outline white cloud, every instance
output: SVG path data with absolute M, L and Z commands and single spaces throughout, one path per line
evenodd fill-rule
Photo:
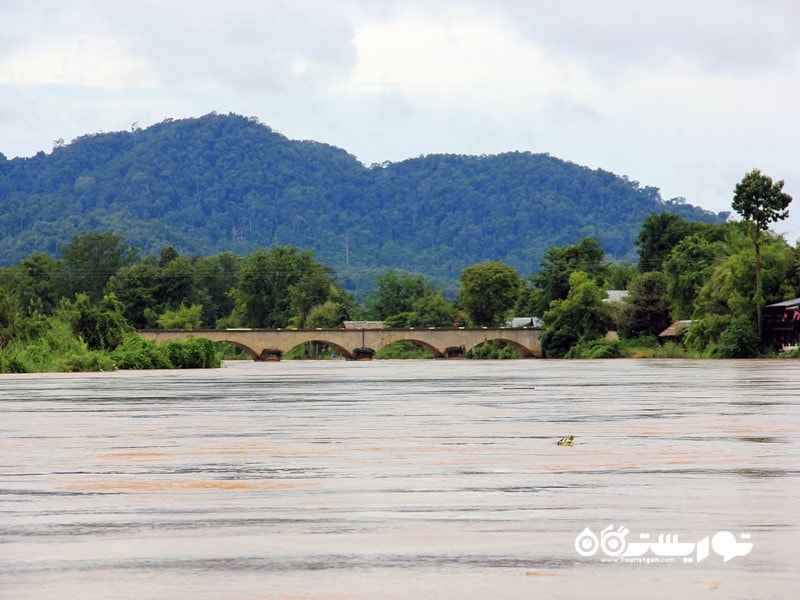
M 0 57 L 0 84 L 15 85 L 48 85 L 53 84 L 104 87 L 123 87 L 152 86 L 157 83 L 153 67 L 148 61 L 131 53 L 114 40 L 106 38 L 66 35 L 28 43 Z

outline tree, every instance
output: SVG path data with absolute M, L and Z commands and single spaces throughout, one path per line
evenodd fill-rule
M 642 272 L 657 271 L 662 268 L 662 264 L 674 247 L 684 238 L 691 233 L 690 223 L 676 214 L 668 213 L 653 213 L 644 220 L 635 244 L 639 254 L 639 267 Z
M 603 262 L 605 253 L 599 241 L 594 238 L 582 238 L 578 243 L 561 247 L 553 246 L 548 249 L 541 262 L 542 268 L 540 272 L 530 278 L 535 288 L 527 291 L 527 299 L 521 299 L 520 311 L 540 316 L 548 309 L 553 300 L 566 298 L 569 288 L 569 278 L 572 273 L 579 270 L 600 281 L 605 277 L 607 269 Z
M 782 191 L 784 181 L 780 180 L 774 183 L 770 177 L 761 174 L 760 170 L 754 168 L 735 187 L 732 207 L 744 219 L 750 223 L 751 233 L 755 251 L 755 272 L 756 288 L 755 295 L 757 330 L 758 339 L 762 339 L 761 309 L 764 304 L 761 277 L 761 239 L 762 233 L 768 230 L 770 223 L 786 219 L 788 215 L 788 207 L 792 200 L 791 196 Z
M 434 294 L 433 284 L 424 276 L 391 270 L 385 273 L 377 279 L 375 283 L 376 287 L 368 301 L 369 311 L 375 319 L 384 320 L 395 315 L 412 312 L 414 303 L 421 298 Z
M 83 340 L 89 350 L 103 350 L 112 351 L 124 341 L 125 337 L 134 330 L 123 316 L 123 307 L 113 294 L 104 296 L 100 302 L 92 303 L 87 294 L 78 294 L 73 302 L 65 300 L 62 309 L 75 334 Z
M 88 232 L 75 236 L 67 246 L 61 251 L 63 258 L 69 289 L 66 296 L 70 297 L 77 293 L 86 293 L 93 302 L 101 299 L 107 282 L 119 269 L 132 265 L 139 251 L 124 245 L 122 236 L 115 233 Z
M 292 246 L 277 246 L 268 250 L 259 249 L 246 258 L 242 267 L 238 284 L 234 291 L 237 302 L 237 307 L 243 326 L 256 327 L 286 327 L 293 315 L 298 318 L 304 316 L 300 312 L 306 305 L 305 286 L 300 284 L 302 280 L 316 281 L 315 286 L 311 286 L 312 291 L 319 282 L 317 275 L 322 274 L 327 280 L 327 290 L 333 285 L 330 269 L 316 262 L 311 251 L 302 251 Z M 327 300 L 312 293 L 315 301 L 307 308 Z
M 235 287 L 238 281 L 241 258 L 229 252 L 225 252 L 208 257 L 202 257 L 194 260 L 196 274 L 195 279 L 198 295 L 197 299 L 203 306 L 203 322 L 210 327 L 215 327 L 218 320 L 229 316 L 235 308 L 235 300 L 231 292 Z
M 336 328 L 342 323 L 342 306 L 334 301 L 329 300 L 321 304 L 317 305 L 311 308 L 306 318 L 306 328 Z
M 163 270 L 159 268 L 154 256 L 148 255 L 145 259 L 134 265 L 120 269 L 112 276 L 107 285 L 107 290 L 116 296 L 123 305 L 125 318 L 136 328 L 154 327 L 156 323 L 156 316 L 167 309 L 161 303 L 160 281 Z
M 329 298 L 332 281 L 330 274 L 323 269 L 314 269 L 300 274 L 297 282 L 289 286 L 288 291 L 293 312 L 298 318 L 300 326 L 304 326 L 309 312 L 312 308 L 325 302 Z
M 558 358 L 562 357 L 576 344 L 581 340 L 588 341 L 604 336 L 612 325 L 609 304 L 603 301 L 605 293 L 584 271 L 575 271 L 569 277 L 569 289 L 566 299 L 554 300 L 549 310 L 544 313 L 545 330 L 541 340 L 547 355 Z
M 159 316 L 157 320 L 159 327 L 166 329 L 200 329 L 201 323 L 202 305 L 197 304 L 193 304 L 189 307 L 181 303 L 180 307 L 174 310 L 168 310 Z
M 624 299 L 621 314 L 621 330 L 627 335 L 631 337 L 644 334 L 657 335 L 669 325 L 670 316 L 666 290 L 667 285 L 665 275 L 660 271 L 644 272 L 631 282 L 628 296 Z
M 756 307 L 753 292 L 753 282 L 755 274 L 755 256 L 754 249 L 742 235 L 741 243 L 734 252 L 722 260 L 717 261 L 698 294 L 695 304 L 698 313 L 702 316 L 708 314 L 729 314 L 733 316 L 745 315 L 755 324 Z M 795 293 L 792 280 L 792 270 L 795 264 L 793 251 L 779 235 L 767 233 L 762 239 L 761 262 L 762 296 L 766 302 L 775 302 L 785 299 Z
M 0 288 L 0 350 L 13 339 L 19 329 L 19 324 L 22 319 L 22 313 L 17 298 L 3 288 Z
M 692 317 L 694 310 L 694 302 L 700 289 L 708 279 L 712 270 L 712 266 L 720 251 L 719 246 L 710 242 L 699 234 L 694 234 L 685 238 L 673 249 L 668 258 L 664 261 L 663 270 L 667 280 L 667 294 L 672 311 L 672 317 L 678 319 L 686 319 Z
M 24 259 L 17 265 L 4 271 L 3 283 L 13 289 L 19 300 L 20 306 L 25 313 L 31 314 L 37 311 L 44 314 L 52 314 L 64 292 L 64 285 L 63 266 L 61 262 L 43 253 L 35 253 Z
M 472 323 L 479 326 L 494 326 L 502 323 L 507 314 L 514 306 L 518 298 L 522 282 L 514 269 L 507 265 L 497 262 L 486 263 L 473 265 L 463 270 L 460 275 L 461 289 L 459 303 Z
M 456 316 L 456 309 L 444 299 L 441 292 L 419 298 L 413 305 L 413 311 L 410 315 L 408 326 L 415 327 L 452 327 Z

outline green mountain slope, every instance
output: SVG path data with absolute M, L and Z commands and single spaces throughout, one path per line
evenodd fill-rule
M 229 250 L 242 254 L 273 243 L 314 249 L 318 260 L 339 270 L 394 267 L 450 278 L 468 265 L 487 260 L 502 260 L 526 274 L 536 270 L 543 252 L 551 245 L 573 243 L 583 236 L 597 236 L 610 257 L 636 260 L 634 244 L 642 220 L 652 212 L 676 212 L 689 219 L 717 222 L 726 218 L 682 203 L 662 201 L 657 190 L 601 170 L 593 170 L 545 155 L 516 152 L 490 156 L 437 155 L 367 167 L 343 150 L 314 141 L 292 141 L 255 120 L 235 115 L 210 114 L 199 118 L 164 121 L 146 129 L 88 135 L 32 157 L 8 160 L 0 153 L 0 262 L 10 265 L 39 250 L 54 254 L 75 234 L 89 229 L 121 232 L 129 243 L 149 253 L 170 243 L 182 253 L 206 255 Z

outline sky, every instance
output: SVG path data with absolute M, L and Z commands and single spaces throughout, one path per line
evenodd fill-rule
M 310 139 L 341 147 L 367 165 L 437 153 L 494 154 L 515 150 L 544 153 L 585 166 L 607 170 L 661 190 L 664 200 L 677 197 L 714 212 L 730 211 L 734 187 L 752 168 L 785 183 L 784 191 L 794 196 L 790 219 L 773 226 L 795 244 L 800 233 L 800 2 L 789 0 L 378 0 L 0 0 L 0 152 L 8 158 L 52 151 L 54 142 L 92 133 L 146 127 L 163 120 L 230 112 L 256 118 L 291 139 Z

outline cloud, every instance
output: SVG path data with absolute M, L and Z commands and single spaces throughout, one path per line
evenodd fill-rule
M 112 6 L 116 24 L 124 21 L 139 50 L 158 67 L 160 78 L 174 85 L 198 85 L 202 87 L 230 87 L 244 93 L 271 92 L 290 92 L 300 88 L 323 85 L 326 81 L 351 67 L 356 55 L 351 47 L 352 29 L 344 14 L 337 10 L 334 2 L 223 2 L 200 0 L 189 3 L 145 1 L 127 5 L 123 10 Z
M 29 43 L 0 58 L 0 84 L 13 85 L 48 85 L 52 84 L 105 87 L 154 86 L 157 82 L 153 66 L 146 60 L 133 54 L 113 39 L 99 37 L 62 36 Z

